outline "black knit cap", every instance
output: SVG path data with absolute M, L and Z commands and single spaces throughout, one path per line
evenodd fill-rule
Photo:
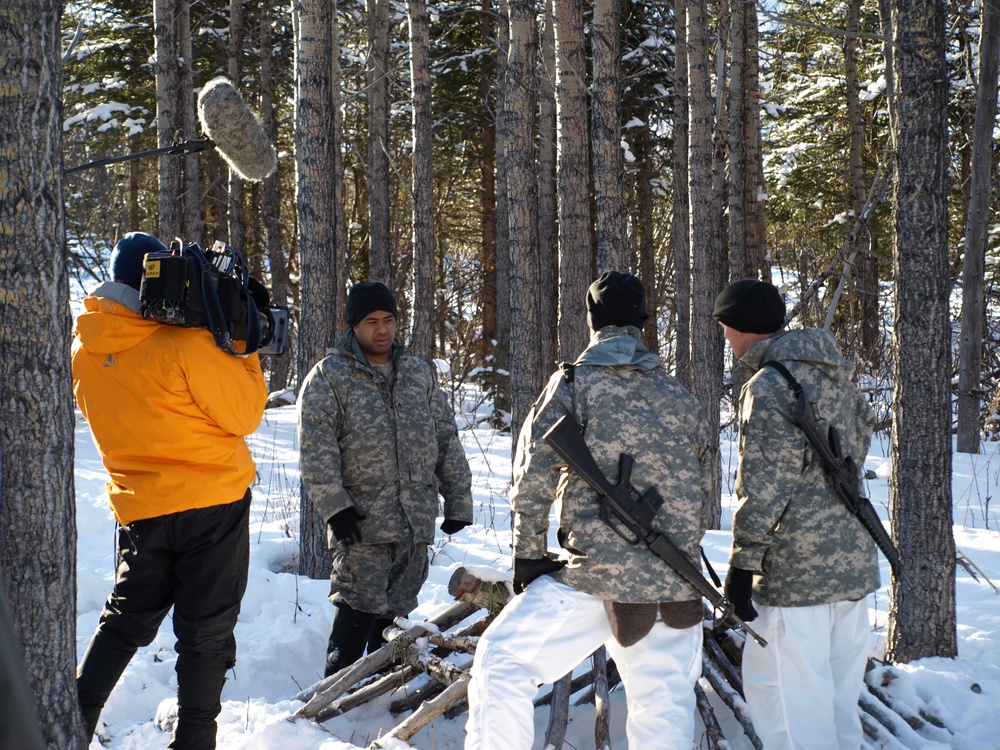
M 712 316 L 718 321 L 742 333 L 774 333 L 783 327 L 785 322 L 785 306 L 778 290 L 773 284 L 749 278 L 735 281 L 723 289 L 716 299 Z
M 155 236 L 142 232 L 132 232 L 123 236 L 116 244 L 110 257 L 109 270 L 112 281 L 126 284 L 134 289 L 139 291 L 144 268 L 144 258 L 147 253 L 158 252 L 167 252 L 167 247 Z
M 649 316 L 646 310 L 645 290 L 640 280 L 633 275 L 616 271 L 604 272 L 589 288 L 586 297 L 588 326 L 595 331 L 609 325 L 642 327 Z
M 396 302 L 392 293 L 385 284 L 375 281 L 355 284 L 349 289 L 347 304 L 347 321 L 352 328 L 373 312 L 378 311 L 389 312 L 398 317 Z

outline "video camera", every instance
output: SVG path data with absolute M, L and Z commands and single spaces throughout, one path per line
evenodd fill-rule
M 286 349 L 288 333 L 288 307 L 270 307 L 270 293 L 264 285 L 252 277 L 242 255 L 224 242 L 216 241 L 210 250 L 204 251 L 196 242 L 185 245 L 179 240 L 173 240 L 168 252 L 153 252 L 146 255 L 139 293 L 142 316 L 150 320 L 177 326 L 206 328 L 211 332 L 218 347 L 229 354 L 248 354 L 256 351 L 262 354 L 282 355 Z M 245 351 L 237 351 L 232 341 L 246 341 Z

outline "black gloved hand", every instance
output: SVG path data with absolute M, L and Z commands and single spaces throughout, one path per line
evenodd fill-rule
M 470 522 L 453 519 L 445 519 L 440 526 L 440 530 L 444 533 L 449 535 L 454 534 L 470 525 Z
M 335 514 L 328 520 L 328 524 L 331 529 L 336 540 L 347 546 L 361 542 L 361 533 L 357 522 L 363 520 L 364 516 L 360 515 L 354 506 L 350 506 Z
M 566 565 L 566 560 L 559 559 L 548 551 L 542 559 L 520 558 L 513 558 L 513 589 L 516 594 L 520 594 L 534 580 L 540 576 L 560 570 Z
M 754 572 L 743 569 L 730 567 L 726 577 L 724 588 L 725 596 L 733 605 L 736 614 L 746 622 L 750 622 L 756 618 L 758 614 L 752 603 L 751 597 Z

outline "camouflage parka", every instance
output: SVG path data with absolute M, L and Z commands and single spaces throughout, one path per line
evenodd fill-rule
M 472 522 L 471 472 L 457 432 L 453 411 L 429 364 L 406 353 L 400 345 L 394 343 L 392 353 L 396 374 L 392 388 L 380 372 L 366 360 L 353 333 L 350 329 L 310 372 L 304 381 L 299 396 L 299 437 L 301 478 L 310 500 L 325 520 L 352 504 L 364 518 L 359 524 L 363 543 L 387 543 L 412 537 L 414 543 L 433 543 L 439 491 L 444 499 L 444 518 Z M 331 532 L 328 542 L 335 544 Z
M 762 574 L 755 577 L 754 599 L 767 606 L 810 606 L 863 597 L 878 588 L 880 580 L 875 544 L 858 519 L 853 516 L 836 494 L 818 454 L 792 420 L 796 399 L 782 376 L 763 362 L 779 360 L 802 385 L 809 400 L 813 402 L 823 435 L 834 424 L 840 433 L 843 453 L 853 457 L 860 468 L 867 455 L 875 417 L 869 405 L 851 381 L 854 365 L 843 357 L 834 336 L 820 329 L 791 330 L 756 343 L 736 365 L 736 375 L 747 381 L 742 388 L 739 431 L 739 461 L 735 487 L 739 504 L 733 518 L 733 542 L 730 565 Z
M 529 413 L 520 433 L 513 469 L 514 557 L 541 558 L 547 549 L 550 511 L 555 501 L 559 503 L 559 524 L 569 556 L 569 565 L 552 575 L 565 584 L 606 601 L 633 603 L 695 601 L 701 595 L 641 543 L 631 546 L 599 518 L 598 495 L 540 438 L 563 414 L 573 414 L 598 465 L 613 483 L 617 481 L 620 453 L 625 452 L 636 458 L 631 481 L 638 492 L 655 485 L 665 501 L 654 523 L 696 561 L 709 516 L 711 467 L 708 459 L 709 429 L 698 402 L 660 366 L 659 358 L 644 348 L 638 328 L 607 326 L 592 334 L 591 342 L 574 364 L 571 384 L 561 371 L 555 373 Z

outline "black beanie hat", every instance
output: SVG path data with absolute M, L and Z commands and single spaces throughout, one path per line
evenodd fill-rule
M 122 237 L 116 244 L 111 255 L 109 269 L 112 281 L 126 284 L 134 289 L 139 291 L 144 268 L 144 258 L 147 253 L 156 252 L 167 252 L 167 247 L 155 236 L 142 232 L 131 232 Z
M 395 298 L 392 293 L 385 284 L 376 281 L 355 284 L 350 288 L 347 303 L 347 321 L 352 328 L 374 311 L 386 311 L 398 316 Z
M 785 325 L 785 306 L 778 290 L 773 284 L 749 278 L 736 281 L 724 288 L 715 301 L 713 316 L 717 321 L 743 333 L 774 333 Z
M 645 291 L 641 281 L 633 275 L 616 271 L 604 272 L 589 288 L 586 297 L 588 326 L 595 331 L 609 325 L 642 327 L 649 316 L 646 311 Z

